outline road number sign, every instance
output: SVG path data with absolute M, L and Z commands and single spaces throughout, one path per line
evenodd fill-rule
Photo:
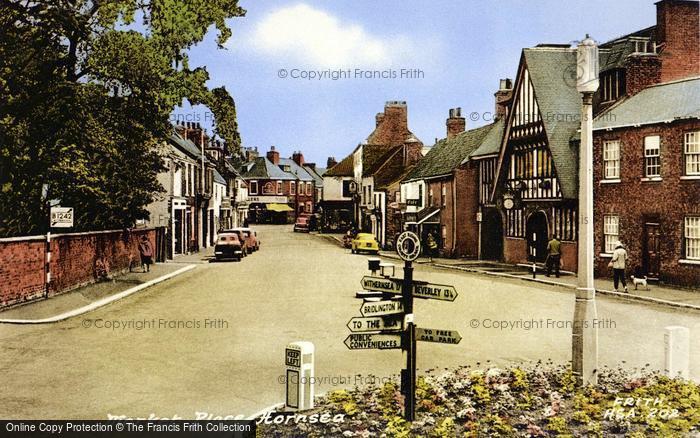
M 396 243 L 396 249 L 398 254 L 404 261 L 411 261 L 417 259 L 421 251 L 421 246 L 419 237 L 414 233 L 410 231 L 405 231 L 398 236 Z
M 420 341 L 451 344 L 458 344 L 462 338 L 459 332 L 455 330 L 431 329 L 416 327 L 416 340 Z
M 387 349 L 401 349 L 401 336 L 392 334 L 356 334 L 351 334 L 345 339 L 344 343 L 350 350 L 369 349 L 378 349 L 382 350 Z
M 379 300 L 377 301 L 367 301 L 363 303 L 360 309 L 361 315 L 366 317 L 371 316 L 377 316 L 401 314 L 403 313 L 403 304 L 401 301 L 393 300 Z
M 50 226 L 56 228 L 68 228 L 73 227 L 73 220 L 74 212 L 72 207 L 51 207 L 50 214 Z
M 403 329 L 402 325 L 402 321 L 400 317 L 395 317 L 389 316 L 387 317 L 355 317 L 350 320 L 347 325 L 351 332 L 366 332 L 389 331 L 399 331 Z

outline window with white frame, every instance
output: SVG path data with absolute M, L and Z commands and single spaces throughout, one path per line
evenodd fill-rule
M 281 181 L 277 181 L 277 194 L 280 195 L 283 193 L 282 184 L 282 182 Z
M 446 205 L 446 184 L 443 182 L 441 185 L 441 206 L 445 207 Z
M 300 195 L 304 194 L 303 193 L 303 183 L 301 182 L 299 182 L 298 187 L 297 185 L 298 189 L 297 194 Z
M 686 132 L 684 138 L 685 170 L 685 175 L 700 175 L 700 131 Z
M 308 182 L 307 184 L 306 182 L 306 195 L 310 196 L 312 193 L 312 183 Z
M 685 244 L 685 257 L 690 260 L 700 260 L 700 216 L 691 216 L 685 218 L 684 228 Z
M 290 194 L 294 194 L 296 190 L 296 183 L 293 181 L 291 181 L 290 184 Z
M 605 141 L 603 144 L 604 179 L 620 179 L 620 140 L 615 140 L 613 141 Z
M 645 176 L 649 178 L 657 178 L 661 176 L 660 137 L 658 136 L 646 136 L 644 139 L 644 154 Z
M 614 215 L 605 215 L 604 218 L 604 253 L 613 253 L 615 249 L 615 244 L 619 239 L 619 217 Z

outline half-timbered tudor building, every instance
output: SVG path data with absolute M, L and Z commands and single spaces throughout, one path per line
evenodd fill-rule
M 499 214 L 482 215 L 482 229 L 497 230 L 499 225 L 491 222 L 502 220 L 503 237 L 501 258 L 510 263 L 541 262 L 545 260 L 548 239 L 555 234 L 562 240 L 562 264 L 564 270 L 575 270 L 577 262 L 577 200 L 578 130 L 580 126 L 580 97 L 575 86 L 576 50 L 566 45 L 542 45 L 522 51 L 509 112 L 504 120 L 504 133 L 494 171 L 487 160 L 480 164 L 480 181 L 490 189 L 490 196 L 484 206 L 493 205 Z M 494 257 L 492 248 L 483 248 L 481 253 Z M 484 246 L 493 245 L 490 240 L 482 242 Z M 492 180 L 488 172 L 494 172 Z

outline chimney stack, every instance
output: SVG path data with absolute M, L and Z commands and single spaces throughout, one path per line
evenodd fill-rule
M 275 165 L 279 165 L 279 152 L 275 150 L 275 146 L 271 146 L 270 151 L 268 151 L 266 155 L 269 160 Z
M 657 10 L 656 39 L 656 44 L 662 59 L 660 83 L 700 75 L 700 34 L 698 30 L 700 23 L 700 4 L 696 1 L 668 0 L 656 1 Z
M 503 79 L 500 79 L 499 87 L 498 91 L 494 93 L 495 99 L 495 119 L 500 119 L 508 116 L 508 106 L 512 97 L 513 89 L 513 83 L 511 79 L 507 78 Z
M 300 166 L 303 166 L 304 164 L 304 158 L 302 153 L 300 152 L 302 151 L 296 151 L 295 153 L 294 151 L 292 158 L 295 163 Z
M 376 121 L 376 127 L 377 127 L 381 124 L 384 119 L 385 115 L 384 113 L 380 112 L 381 113 L 377 113 L 375 117 Z
M 446 121 L 447 135 L 448 140 L 453 138 L 457 135 L 465 131 L 466 127 L 466 123 L 465 118 L 461 116 L 461 107 L 449 109 L 449 117 Z
M 326 164 L 327 169 L 331 169 L 333 167 L 337 164 L 335 157 L 328 157 L 327 162 L 327 166 Z

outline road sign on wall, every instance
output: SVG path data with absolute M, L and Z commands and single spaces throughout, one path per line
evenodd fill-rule
M 54 228 L 69 228 L 73 227 L 74 208 L 70 207 L 51 207 L 50 214 L 50 226 Z

